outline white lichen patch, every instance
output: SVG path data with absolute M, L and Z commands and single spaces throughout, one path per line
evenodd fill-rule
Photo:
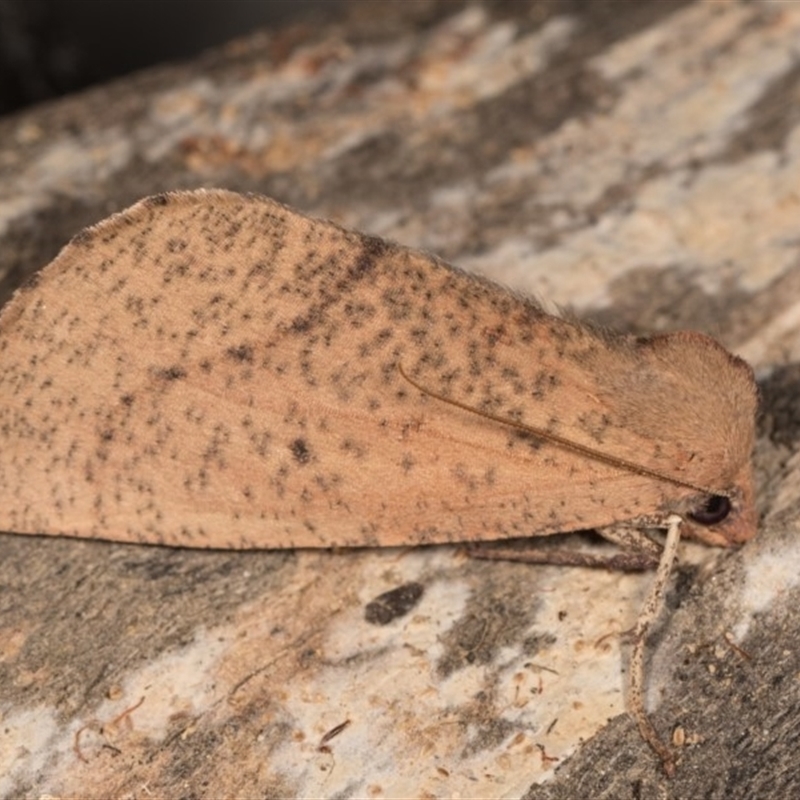
M 530 658 L 519 645 L 500 648 L 491 663 L 466 665 L 443 677 L 437 670 L 448 628 L 459 620 L 469 596 L 463 581 L 434 580 L 413 612 L 382 628 L 366 625 L 358 608 L 345 609 L 330 621 L 317 652 L 322 663 L 311 674 L 297 673 L 291 681 L 281 684 L 279 717 L 292 725 L 281 746 L 272 756 L 271 769 L 303 796 L 334 795 L 356 785 L 358 794 L 380 786 L 377 796 L 400 797 L 407 793 L 456 796 L 488 796 L 523 791 L 531 782 L 545 779 L 557 764 L 602 727 L 611 718 L 625 709 L 621 670 L 620 633 L 632 626 L 650 576 L 609 574 L 601 571 L 531 567 L 545 572 L 544 589 L 530 600 L 540 605 L 531 634 L 555 639 Z M 387 558 L 366 558 L 359 585 L 366 596 L 380 586 Z M 445 549 L 429 552 L 427 566 L 416 551 L 409 558 L 421 571 L 444 569 L 452 555 Z M 393 558 L 391 568 L 406 579 L 422 578 Z M 326 732 L 346 721 L 348 726 L 320 751 Z
M 739 602 L 740 617 L 732 629 L 734 637 L 740 641 L 747 635 L 756 616 L 772 608 L 800 584 L 800 573 L 797 568 L 800 558 L 800 543 L 795 531 L 767 529 L 758 540 L 749 546 L 749 556 L 745 561 L 745 581 Z M 788 480 L 783 488 L 789 490 L 791 484 L 795 484 L 792 496 L 797 494 L 796 480 Z M 780 496 L 775 502 L 780 508 Z M 798 475 L 796 469 L 790 474 Z
M 28 709 L 3 718 L 0 754 L 0 795 L 5 796 L 16 785 L 35 785 L 39 791 L 56 795 L 73 795 L 92 772 L 96 772 L 104 749 L 109 752 L 160 743 L 173 727 L 177 718 L 191 719 L 209 708 L 220 699 L 220 688 L 214 682 L 214 668 L 227 647 L 223 634 L 198 630 L 192 643 L 182 649 L 165 653 L 159 658 L 131 672 L 111 694 L 113 698 L 99 703 L 91 715 L 60 721 L 55 709 L 44 707 Z

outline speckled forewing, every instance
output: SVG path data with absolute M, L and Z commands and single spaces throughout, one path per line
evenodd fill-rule
M 675 385 L 673 345 L 633 344 L 551 317 L 527 301 L 420 254 L 298 214 L 272 201 L 222 192 L 197 192 L 150 199 L 79 235 L 31 285 L 17 293 L 0 318 L 0 528 L 220 548 L 392 544 L 522 536 L 591 527 L 664 513 L 693 491 L 614 467 L 534 439 L 420 393 L 399 374 L 398 363 L 420 384 L 486 411 L 516 418 L 616 456 L 722 490 L 748 466 L 752 429 L 720 459 L 697 439 L 705 425 L 733 409 L 752 426 L 751 381 L 726 353 L 713 362 L 739 394 L 673 434 L 652 438 L 671 401 L 663 399 L 646 421 L 628 419 Z M 615 400 L 615 384 L 636 392 L 637 373 L 640 396 Z M 703 397 L 705 385 L 680 389 Z

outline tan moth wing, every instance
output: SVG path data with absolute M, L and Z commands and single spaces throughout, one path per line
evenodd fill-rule
M 0 529 L 202 547 L 364 546 L 493 539 L 537 535 L 685 514 L 714 492 L 731 497 L 732 512 L 724 522 L 695 531 L 715 544 L 748 539 L 755 531 L 751 469 L 756 393 L 751 369 L 702 334 L 679 334 L 643 339 L 605 335 L 548 315 L 531 302 L 439 262 L 433 257 L 303 216 L 267 198 L 200 190 L 150 198 L 78 235 L 32 283 L 17 292 L 0 316 Z M 400 375 L 399 366 L 418 384 L 478 409 L 520 421 L 667 477 L 662 479 L 591 458 L 477 416 L 422 393 Z

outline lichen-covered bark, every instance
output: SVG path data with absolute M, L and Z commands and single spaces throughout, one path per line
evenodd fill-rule
M 206 186 L 258 191 L 320 217 L 430 251 L 586 318 L 636 333 L 692 328 L 712 334 L 751 362 L 764 387 L 764 413 L 755 459 L 761 522 L 757 537 L 738 552 L 686 548 L 664 623 L 651 645 L 650 702 L 659 731 L 684 730 L 677 774 L 668 790 L 676 795 L 727 798 L 797 794 L 798 617 L 795 543 L 798 513 L 797 425 L 790 404 L 800 352 L 798 243 L 800 166 L 797 96 L 799 11 L 792 3 L 665 3 L 402 3 L 382 19 L 360 2 L 342 26 L 267 33 L 184 66 L 153 71 L 0 122 L 0 258 L 3 298 L 83 227 L 159 191 Z M 279 552 L 208 552 L 3 534 L 0 545 L 0 794 L 25 797 L 412 796 L 658 797 L 665 779 L 625 711 L 621 670 L 627 665 L 626 639 L 650 580 L 646 576 L 471 561 L 455 547 Z M 372 602 L 395 588 L 400 599 Z

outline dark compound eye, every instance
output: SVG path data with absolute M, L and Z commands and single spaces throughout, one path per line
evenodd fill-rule
M 731 510 L 731 503 L 729 498 L 721 495 L 711 495 L 706 500 L 699 508 L 688 514 L 689 518 L 700 525 L 709 526 L 717 524 L 725 519 L 729 514 Z

